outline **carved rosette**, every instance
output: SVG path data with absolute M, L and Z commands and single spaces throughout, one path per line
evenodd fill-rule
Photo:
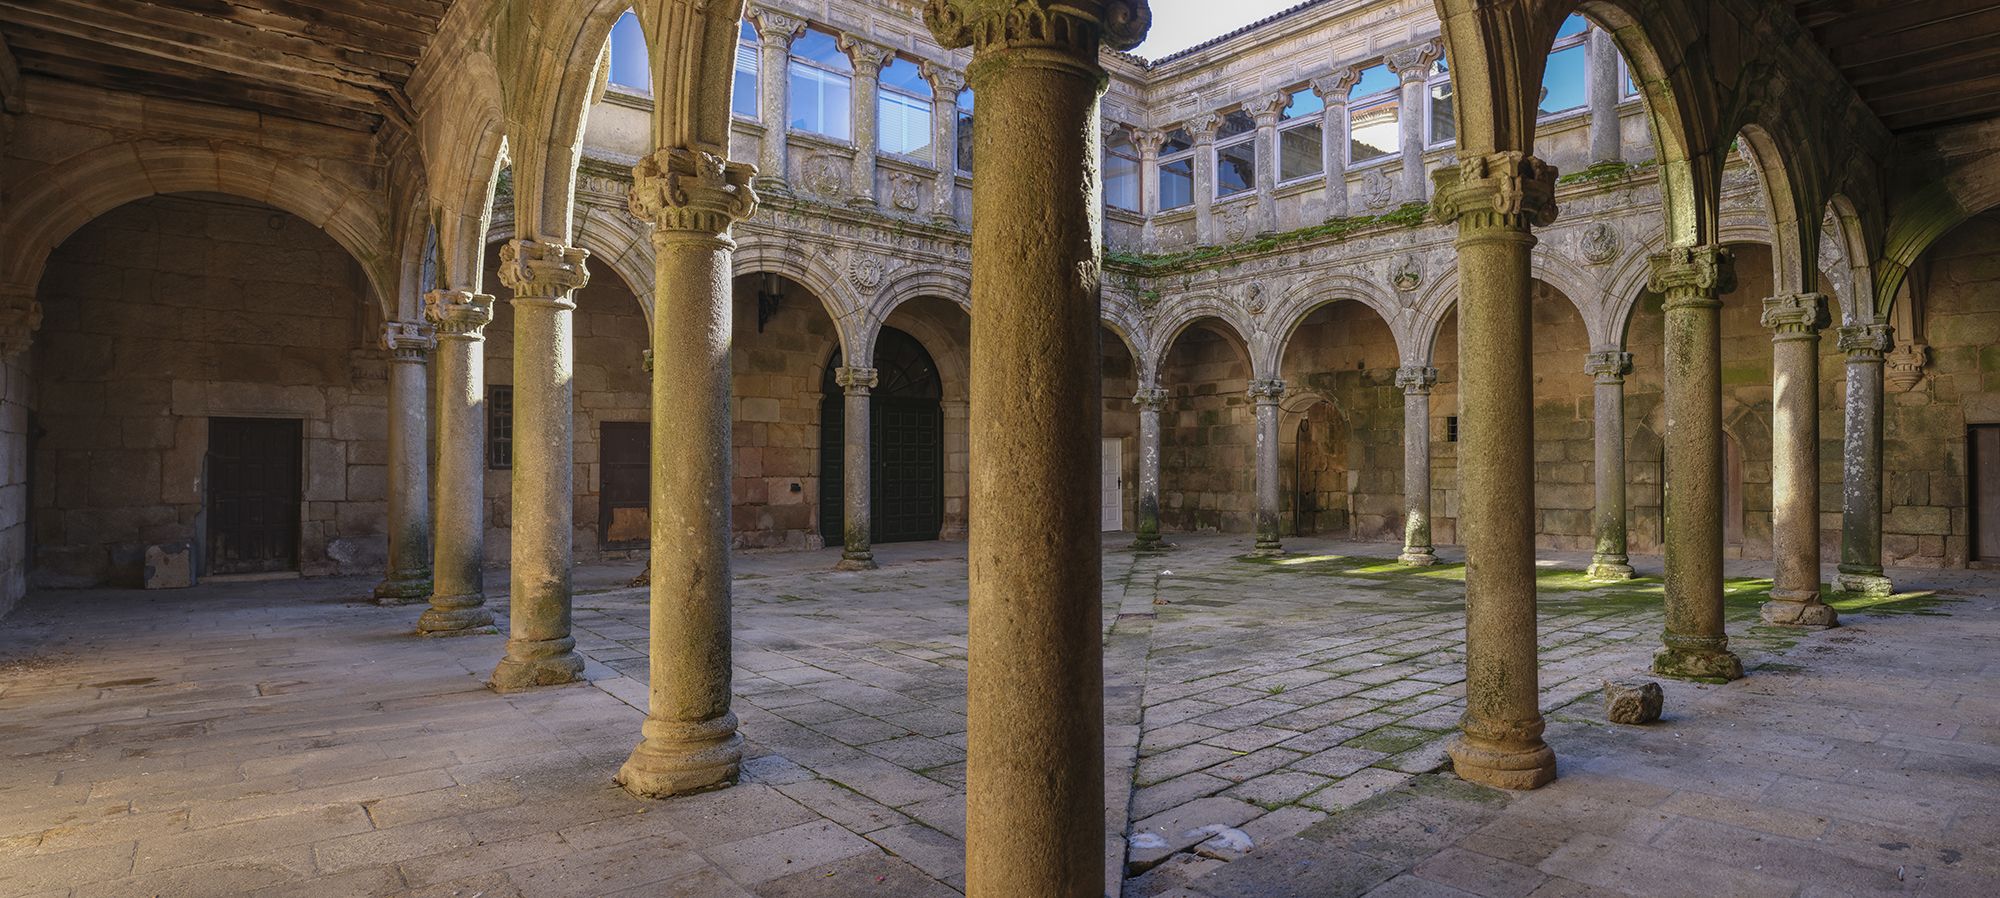
M 1885 356 L 1885 383 L 1892 391 L 1905 392 L 1915 389 L 1923 380 L 1928 357 L 1928 345 L 1920 342 L 1901 343 Z
M 1664 307 L 1667 311 L 1691 307 L 1720 308 L 1719 294 L 1731 292 L 1735 287 L 1732 251 L 1715 245 L 1695 247 L 1674 247 L 1650 257 L 1651 270 L 1648 290 L 1664 297 Z
M 1864 325 L 1841 327 L 1838 343 L 1839 349 L 1847 355 L 1849 362 L 1881 362 L 1893 345 L 1893 331 L 1889 325 L 1877 323 Z
M 499 279 L 514 292 L 516 299 L 552 299 L 566 297 L 574 291 L 588 285 L 589 277 L 586 261 L 590 253 L 582 248 L 528 240 L 512 240 L 503 245 L 500 254 Z
M 1396 385 L 1404 391 L 1406 395 L 1428 395 L 1437 382 L 1438 371 L 1435 367 L 1425 366 L 1402 366 L 1397 370 Z
M 399 362 L 424 363 L 437 343 L 434 329 L 426 324 L 414 322 L 391 321 L 384 324 L 383 347 L 391 353 L 392 360 Z
M 33 333 L 38 330 L 43 318 L 43 311 L 40 303 L 29 300 L 25 302 L 11 304 L 0 308 L 0 358 L 11 358 L 23 352 L 31 345 Z
M 1774 340 L 1803 339 L 1816 339 L 1824 317 L 1826 296 L 1816 293 L 1805 293 L 1771 297 L 1764 300 L 1761 325 L 1774 331 Z
M 1166 389 L 1157 387 L 1141 387 L 1133 398 L 1134 403 L 1143 411 L 1157 412 L 1162 411 L 1170 395 Z
M 1146 0 L 1014 0 L 996 3 L 989 0 L 927 0 L 923 12 L 925 23 L 944 49 L 973 48 L 976 52 L 1001 49 L 1043 48 L 1087 55 L 1093 62 L 1101 46 L 1128 51 L 1142 42 L 1151 24 L 1151 12 Z
M 1284 397 L 1286 385 L 1283 380 L 1273 379 L 1261 379 L 1251 381 L 1248 388 L 1248 394 L 1257 405 L 1275 405 Z
M 874 368 L 850 367 L 836 369 L 836 382 L 849 395 L 866 395 L 879 384 L 878 370 Z
M 483 338 L 483 328 L 493 320 L 494 297 L 486 294 L 478 294 L 467 291 L 434 291 L 425 295 L 425 316 L 439 337 L 445 339 L 466 339 L 477 340 Z
M 1460 159 L 1456 168 L 1444 167 L 1433 174 L 1436 190 L 1431 214 L 1441 224 L 1457 223 L 1462 233 L 1496 229 L 1521 231 L 1553 224 L 1559 211 L 1554 196 L 1558 170 L 1529 155 L 1514 150 Z
M 1596 384 L 1609 386 L 1622 384 L 1633 368 L 1633 357 L 1630 352 L 1616 351 L 1604 351 L 1587 354 L 1584 373 L 1594 376 Z
M 1609 223 L 1599 222 L 1585 230 L 1579 239 L 1579 251 L 1585 260 L 1594 265 L 1600 265 L 1608 263 L 1616 257 L 1620 248 L 1620 240 L 1617 232 Z
M 731 161 L 715 154 L 681 148 L 666 148 L 642 159 L 633 168 L 634 184 L 628 204 L 633 215 L 654 224 L 656 241 L 689 234 L 711 237 L 726 237 L 734 223 L 750 216 L 757 209 L 758 197 L 750 182 L 757 172 L 753 165 Z

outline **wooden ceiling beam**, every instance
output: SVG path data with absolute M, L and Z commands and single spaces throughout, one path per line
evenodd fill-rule
M 406 79 L 410 69 L 399 64 L 386 71 L 371 60 L 358 63 L 337 48 L 295 36 L 270 33 L 238 23 L 121 0 L 35 0 L 25 5 L 17 0 L 0 0 L 0 21 L 17 21 L 53 31 L 77 34 L 115 46 L 128 44 L 159 56 L 182 52 L 212 60 L 235 59 L 235 66 L 215 65 L 222 72 L 263 69 L 262 77 L 271 78 L 297 74 L 354 82 L 364 88 L 381 89 Z
M 109 63 L 81 60 L 66 56 L 51 56 L 22 48 L 23 67 L 44 76 L 98 86 L 145 85 L 139 93 L 253 111 L 257 113 L 369 133 L 379 128 L 380 114 L 328 104 L 318 98 L 220 80 L 206 75 L 133 68 Z

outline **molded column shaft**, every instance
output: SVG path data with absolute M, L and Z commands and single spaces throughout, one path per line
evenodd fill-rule
M 890 48 L 844 33 L 839 40 L 839 46 L 849 56 L 853 69 L 851 92 L 852 137 L 854 152 L 850 177 L 852 183 L 848 205 L 873 209 L 876 205 L 876 172 L 879 143 L 879 83 L 881 69 L 894 56 Z
M 1157 387 L 1142 387 L 1134 397 L 1139 419 L 1139 484 L 1136 519 L 1137 531 L 1136 547 L 1143 549 L 1163 548 L 1164 544 L 1160 533 L 1161 413 L 1168 396 L 1167 391 Z
M 1844 442 L 1842 551 L 1836 586 L 1843 591 L 1888 596 L 1894 587 L 1882 570 L 1884 356 L 1893 344 L 1891 328 L 1885 324 L 1875 323 L 1841 328 L 1840 347 L 1847 357 Z
M 1617 48 L 1609 32 L 1593 24 L 1590 29 L 1587 48 L 1588 68 L 1590 161 L 1594 164 L 1622 162 L 1622 135 L 1618 106 L 1621 94 Z
M 1820 330 L 1827 298 L 1819 294 L 1796 294 L 1765 299 L 1762 323 L 1773 330 L 1773 553 L 1775 573 L 1771 599 L 1760 611 L 1764 622 L 1782 625 L 1823 627 L 1836 625 L 1837 615 L 1820 598 L 1819 451 L 1819 402 L 1818 377 Z
M 1284 394 L 1285 384 L 1280 380 L 1260 380 L 1251 382 L 1249 389 L 1255 410 L 1255 555 L 1282 555 L 1280 492 L 1279 483 L 1279 444 L 1278 421 L 1279 403 Z
M 1347 107 L 1350 92 L 1358 79 L 1358 71 L 1348 68 L 1314 80 L 1310 84 L 1325 106 L 1322 118 L 1323 160 L 1325 175 L 1326 213 L 1329 219 L 1344 217 L 1349 214 L 1346 169 L 1349 146 Z
M 751 14 L 759 30 L 759 65 L 760 117 L 764 130 L 760 140 L 757 182 L 759 189 L 778 193 L 789 192 L 788 157 L 790 46 L 795 38 L 804 29 L 804 22 L 796 17 L 764 7 L 757 7 Z
M 1628 552 L 1627 499 L 1625 454 L 1624 381 L 1632 369 L 1632 356 L 1627 352 L 1613 350 L 1593 353 L 1587 357 L 1585 371 L 1594 377 L 1595 552 L 1587 574 L 1591 579 L 1605 581 L 1628 580 L 1634 575 Z
M 1397 384 L 1404 392 L 1404 471 L 1405 545 L 1399 559 L 1402 563 L 1414 566 L 1429 566 L 1437 563 L 1433 542 L 1431 519 L 1430 396 L 1437 379 L 1437 369 L 1427 366 L 1405 366 L 1398 370 Z
M 934 183 L 931 214 L 934 222 L 944 225 L 957 225 L 957 99 L 965 84 L 964 73 L 926 62 L 924 72 L 933 90 L 933 156 L 937 170 Z
M 1424 202 L 1426 198 L 1426 182 L 1424 158 L 1427 119 L 1425 115 L 1428 78 L 1441 52 L 1438 44 L 1426 42 L 1391 53 L 1387 58 L 1388 65 L 1399 78 L 1401 114 L 1399 125 L 1401 168 L 1399 202 Z
M 437 379 L 438 434 L 436 532 L 433 547 L 433 587 L 429 607 L 418 620 L 418 633 L 428 636 L 446 636 L 493 632 L 494 618 L 485 605 L 482 583 L 486 452 L 486 421 L 483 328 L 493 319 L 493 296 L 444 290 L 426 295 L 426 319 L 438 330 Z
M 843 367 L 836 374 L 838 382 L 845 390 L 843 439 L 844 511 L 843 527 L 844 551 L 836 569 L 850 571 L 875 569 L 877 565 L 872 555 L 872 515 L 871 392 L 878 382 L 878 372 L 872 368 Z
M 385 578 L 373 591 L 379 603 L 400 605 L 426 601 L 432 593 L 428 443 L 428 360 L 436 342 L 431 328 L 420 323 L 392 322 L 385 324 L 384 345 L 390 354 L 388 418 L 388 570 Z

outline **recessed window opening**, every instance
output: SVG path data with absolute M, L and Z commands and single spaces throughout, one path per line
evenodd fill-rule
M 809 27 L 792 45 L 789 79 L 790 128 L 843 141 L 851 140 L 850 102 L 852 65 L 831 34 Z
M 918 64 L 905 58 L 896 57 L 882 70 L 878 95 L 878 139 L 881 151 L 927 161 L 931 158 L 933 91 Z
M 1184 208 L 1193 205 L 1194 165 L 1194 143 L 1185 128 L 1170 130 L 1162 146 L 1159 159 L 1159 191 L 1160 207 L 1163 211 Z
M 1455 142 L 1456 132 L 1454 101 L 1454 89 L 1447 60 L 1440 58 L 1433 66 L 1428 79 L 1427 101 L 1428 105 L 1428 146 L 1435 147 Z
M 1128 130 L 1121 127 L 1106 138 L 1104 149 L 1104 200 L 1107 207 L 1134 212 L 1142 211 L 1140 164 L 1140 154 L 1132 142 Z
M 1215 147 L 1216 198 L 1224 198 L 1238 195 L 1254 190 L 1257 182 L 1256 122 L 1248 112 L 1239 109 L 1226 114 L 1217 132 Z
M 1289 102 L 1282 112 L 1279 127 L 1279 183 L 1289 183 L 1317 176 L 1323 172 L 1324 148 L 1324 102 L 1312 89 L 1299 89 L 1291 92 Z
M 1348 160 L 1350 165 L 1358 165 L 1391 158 L 1397 154 L 1400 140 L 1400 103 L 1399 80 L 1386 64 L 1378 64 L 1362 70 L 1360 77 L 1350 91 L 1348 109 L 1349 151 Z
M 974 93 L 969 87 L 960 91 L 956 99 L 956 166 L 959 173 L 970 175 L 972 169 L 973 155 Z
M 1588 45 L 1590 24 L 1581 14 L 1572 14 L 1563 23 L 1548 58 L 1538 115 L 1545 118 L 1582 110 L 1588 107 Z
M 732 113 L 738 116 L 754 120 L 759 118 L 759 102 L 760 44 L 758 32 L 749 21 L 745 20 L 739 24 L 739 40 L 735 56 L 732 95 Z
M 641 26 L 635 13 L 627 9 L 612 27 L 610 39 L 610 65 L 609 82 L 614 85 L 645 93 L 651 93 L 651 84 L 647 50 Z

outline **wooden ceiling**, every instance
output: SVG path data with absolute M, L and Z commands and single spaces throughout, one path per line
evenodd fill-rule
M 1792 0 L 1798 18 L 1865 101 L 1892 132 L 1901 133 L 2000 116 L 2000 3 L 1995 0 Z
M 102 87 L 212 103 L 369 132 L 377 131 L 386 115 L 404 116 L 407 104 L 402 88 L 449 5 L 449 0 L 0 0 L 0 30 L 22 71 Z

